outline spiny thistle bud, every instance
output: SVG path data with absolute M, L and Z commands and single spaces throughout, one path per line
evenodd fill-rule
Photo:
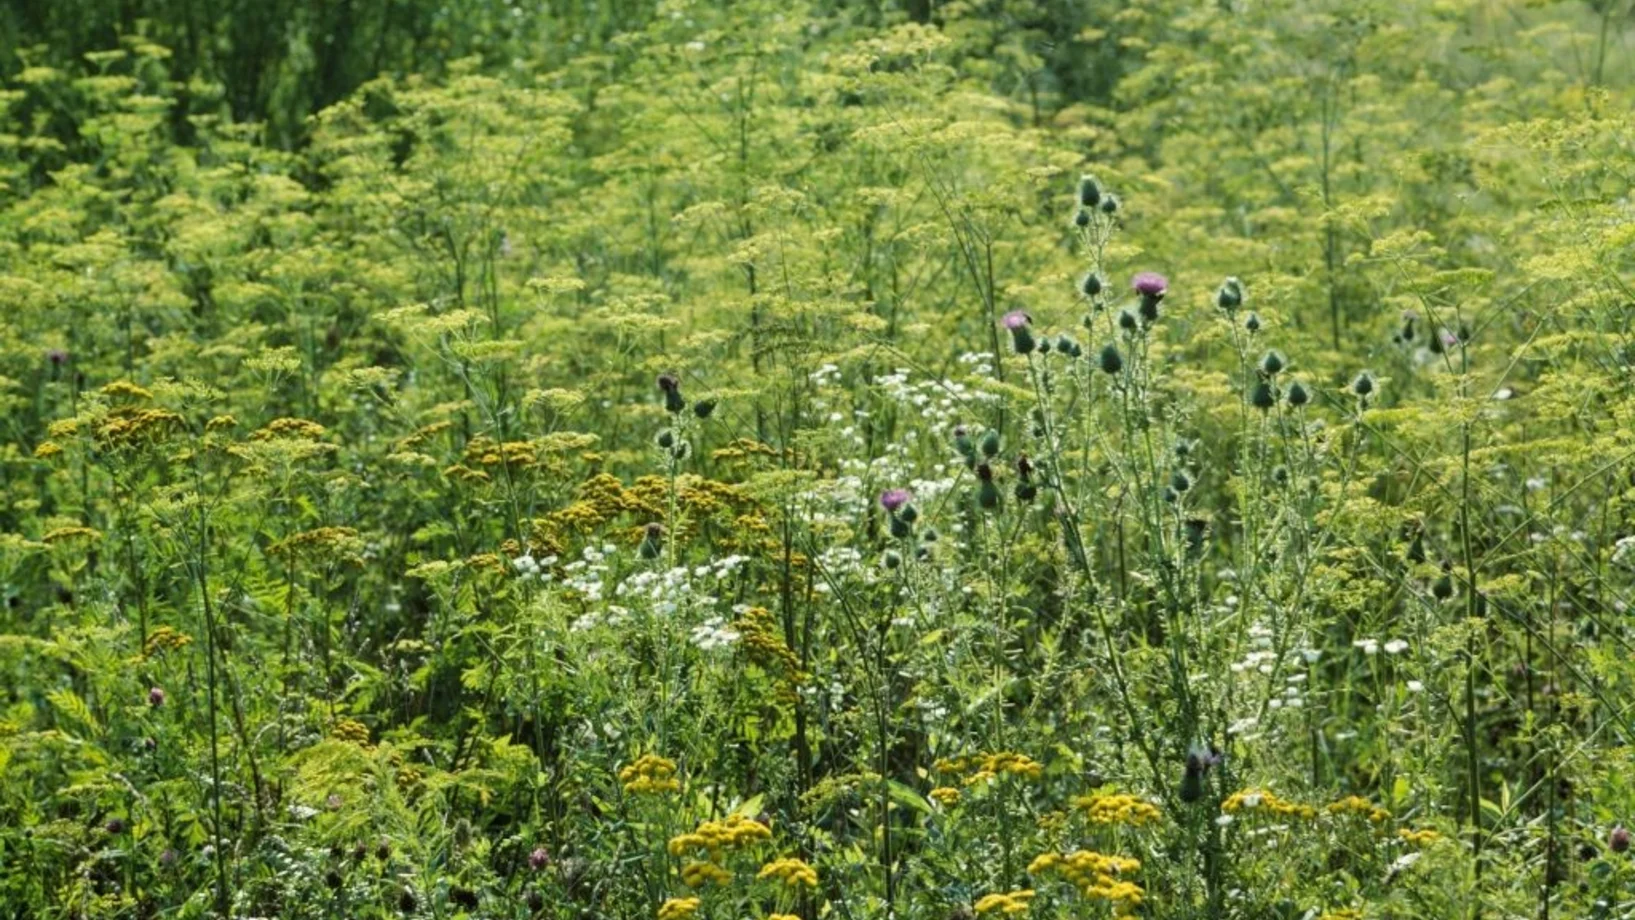
M 657 559 L 661 552 L 664 529 L 662 524 L 655 522 L 646 525 L 641 543 L 639 547 L 639 554 L 642 559 L 649 560 Z
M 666 410 L 672 414 L 678 414 L 686 408 L 686 401 L 680 391 L 680 380 L 675 374 L 666 373 L 658 376 L 657 385 L 664 394 Z
M 1031 318 L 1025 311 L 1015 310 L 1006 314 L 1001 321 L 1005 328 L 1010 331 L 1012 338 L 1014 351 L 1018 354 L 1026 355 L 1034 351 L 1036 344 L 1031 331 Z
M 1369 397 L 1375 392 L 1376 386 L 1373 377 L 1365 371 L 1359 374 L 1352 382 L 1351 389 L 1365 406 Z
M 964 425 L 954 428 L 954 447 L 965 461 L 968 468 L 974 467 L 975 463 L 976 451 L 975 445 L 970 438 L 968 430 Z
M 1185 494 L 1191 489 L 1192 481 L 1185 471 L 1178 470 L 1173 473 L 1170 483 L 1170 488 L 1174 490 L 1177 494 Z
M 1074 226 L 1081 229 L 1087 228 L 1091 222 L 1091 215 L 1089 211 L 1081 208 L 1075 214 L 1073 220 Z
M 1255 385 L 1251 394 L 1251 405 L 1266 412 L 1276 406 L 1277 396 L 1274 388 L 1268 380 L 1260 380 Z
M 1034 466 L 1024 453 L 1017 458 L 1015 465 L 1019 478 L 1023 481 L 1029 481 L 1034 470 Z
M 1624 853 L 1630 849 L 1632 836 L 1630 831 L 1621 825 L 1613 828 L 1609 835 L 1607 847 L 1615 853 Z
M 1128 309 L 1124 309 L 1120 311 L 1117 320 L 1118 326 L 1126 332 L 1131 333 L 1138 331 L 1140 324 L 1139 320 L 1135 313 Z
M 997 429 L 990 428 L 985 431 L 980 442 L 980 448 L 984 457 L 990 459 L 995 457 L 999 454 L 1001 447 L 1001 441 Z
M 1281 486 L 1286 485 L 1289 479 L 1289 472 L 1286 466 L 1279 465 L 1273 469 L 1272 476 L 1273 481 L 1276 485 Z
M 1454 595 L 1454 585 L 1450 575 L 1445 571 L 1435 581 L 1432 586 L 1432 595 L 1439 601 L 1446 601 Z
M 1078 358 L 1082 356 L 1082 348 L 1076 340 L 1064 333 L 1058 336 L 1056 343 L 1056 351 L 1070 358 Z
M 887 550 L 882 557 L 882 563 L 886 569 L 894 570 L 900 567 L 902 563 L 902 558 L 900 554 L 892 550 Z
M 1000 503 L 1000 493 L 995 483 L 992 468 L 986 463 L 981 463 L 976 468 L 976 472 L 979 479 L 977 494 L 977 500 L 980 507 L 989 510 L 996 509 Z
M 545 897 L 539 890 L 530 890 L 525 897 L 525 903 L 531 913 L 536 914 L 540 913 L 543 909 L 545 905 Z
M 1252 335 L 1258 333 L 1261 329 L 1263 324 L 1261 319 L 1256 312 L 1251 311 L 1244 320 L 1244 328 Z
M 910 524 L 916 523 L 918 517 L 917 506 L 910 504 L 903 507 L 898 515 L 902 520 Z
M 1406 557 L 1409 562 L 1416 564 L 1421 564 L 1425 562 L 1427 557 L 1424 549 L 1423 534 L 1416 532 L 1406 552 Z
M 1411 342 L 1415 337 L 1415 323 L 1418 318 L 1417 314 L 1413 311 L 1404 311 L 1402 318 L 1403 324 L 1398 334 L 1398 338 L 1403 342 Z
M 405 914 L 411 914 L 417 909 L 417 900 L 412 890 L 405 888 L 400 894 L 398 900 L 398 906 L 400 911 Z
M 1209 531 L 1209 519 L 1200 517 L 1186 519 L 1183 523 L 1183 528 L 1186 546 L 1189 551 L 1195 553 L 1203 548 Z
M 926 543 L 935 543 L 939 538 L 938 532 L 933 528 L 927 528 L 921 535 L 921 540 Z
M 1102 196 L 1100 186 L 1093 176 L 1086 174 L 1079 177 L 1078 192 L 1079 203 L 1084 207 L 1094 207 L 1098 205 Z
M 1216 304 L 1218 308 L 1230 314 L 1242 305 L 1244 297 L 1243 289 L 1240 281 L 1235 277 L 1228 277 L 1216 292 Z
M 1054 342 L 1050 337 L 1046 337 L 1038 342 L 1038 352 L 1042 355 L 1046 355 L 1050 354 L 1054 347 Z
M 1177 459 L 1186 460 L 1192 453 L 1195 446 L 1194 442 L 1186 438 L 1182 437 L 1177 439 L 1172 448 L 1174 454 Z
M 1260 371 L 1269 376 L 1277 376 L 1285 367 L 1285 362 L 1283 356 L 1274 350 L 1265 353 L 1260 362 Z
M 1089 272 L 1081 278 L 1080 287 L 1081 293 L 1086 297 L 1092 298 L 1098 296 L 1104 289 L 1104 280 L 1095 272 Z
M 1116 346 L 1108 342 L 1101 351 L 1099 358 L 1099 365 L 1102 371 L 1109 375 L 1118 375 L 1123 368 L 1123 359 Z
M 1107 192 L 1103 197 L 1098 206 L 1103 213 L 1111 215 L 1116 213 L 1120 208 L 1120 201 L 1116 195 Z
M 1188 752 L 1186 756 L 1183 779 L 1179 791 L 1179 796 L 1183 802 L 1193 803 L 1202 799 L 1204 792 L 1204 781 L 1210 768 L 1221 762 L 1222 756 L 1212 747 L 1207 749 L 1195 744 Z
M 1018 482 L 1014 488 L 1014 493 L 1017 500 L 1022 503 L 1030 503 L 1037 495 L 1038 489 L 1035 484 L 1027 482 Z
M 894 514 L 889 516 L 889 531 L 892 537 L 900 540 L 909 538 L 912 534 L 911 523 L 900 516 Z
M 676 442 L 675 432 L 671 429 L 666 428 L 659 431 L 655 437 L 655 442 L 658 447 L 665 450 L 673 448 Z
M 1297 380 L 1292 382 L 1287 393 L 1287 399 L 1290 406 L 1297 408 L 1303 407 L 1309 403 L 1310 399 L 1310 395 L 1307 389 Z
M 700 419 L 707 419 L 711 417 L 716 409 L 717 403 L 716 399 L 704 399 L 695 403 L 693 407 L 694 414 Z

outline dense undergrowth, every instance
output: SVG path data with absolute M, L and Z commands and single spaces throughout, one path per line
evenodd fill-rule
M 1633 821 L 1635 385 L 1635 125 L 1629 3 L 1147 1 L 1130 4 L 948 4 L 923 18 L 784 3 L 667 4 L 603 42 L 579 36 L 503 66 L 468 58 L 366 83 L 289 134 L 238 121 L 222 84 L 174 79 L 169 50 L 139 30 L 85 60 L 23 66 L 0 96 L 0 394 L 4 410 L 0 528 L 0 915 L 25 917 L 1049 918 L 1629 917 L 1635 910 L 1626 821 Z

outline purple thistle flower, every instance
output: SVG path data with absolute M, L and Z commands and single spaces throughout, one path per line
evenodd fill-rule
M 1002 318 L 1001 323 L 1012 335 L 1014 349 L 1017 354 L 1026 355 L 1034 351 L 1037 344 L 1030 330 L 1031 318 L 1029 314 L 1022 310 L 1012 310 Z
M 65 350 L 59 349 L 51 349 L 46 352 L 46 357 L 49 363 L 55 366 L 61 366 L 67 363 L 69 359 L 69 354 Z
M 913 498 L 911 491 L 900 488 L 894 488 L 883 491 L 879 498 L 880 505 L 890 513 L 895 513 L 908 504 Z
M 1145 297 L 1162 297 L 1167 291 L 1168 280 L 1162 275 L 1155 272 L 1141 272 L 1134 276 L 1132 283 L 1133 290 Z
M 151 707 L 157 708 L 163 705 L 166 700 L 166 693 L 162 688 L 155 686 L 150 689 L 148 693 L 148 702 Z
M 544 868 L 549 862 L 549 855 L 547 850 L 542 846 L 534 849 L 529 856 L 529 865 L 533 870 L 538 871 Z
M 1031 318 L 1029 314 L 1022 310 L 1014 310 L 1004 315 L 1001 321 L 1005 328 L 1014 332 L 1027 326 L 1031 323 Z
M 1630 830 L 1620 825 L 1610 832 L 1608 841 L 1610 849 L 1618 854 L 1630 850 L 1632 836 Z

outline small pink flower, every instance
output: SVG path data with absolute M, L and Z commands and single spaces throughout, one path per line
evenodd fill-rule
M 911 492 L 905 489 L 896 488 L 886 490 L 880 494 L 879 500 L 882 507 L 889 512 L 895 513 L 910 502 L 913 497 Z
M 1024 310 L 1014 310 L 1004 315 L 1001 321 L 1005 328 L 1012 331 L 1023 329 L 1031 323 L 1031 317 Z
M 1167 279 L 1162 275 L 1155 272 L 1143 272 L 1134 276 L 1131 287 L 1138 293 L 1144 296 L 1163 296 L 1167 291 Z
M 150 689 L 148 693 L 148 702 L 151 707 L 157 708 L 163 705 L 166 700 L 166 693 L 162 688 L 155 686 Z
M 538 871 L 544 868 L 549 862 L 549 855 L 547 850 L 542 846 L 534 849 L 529 856 L 529 865 L 533 870 Z

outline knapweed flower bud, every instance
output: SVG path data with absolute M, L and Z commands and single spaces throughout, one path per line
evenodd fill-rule
M 1259 365 L 1261 372 L 1269 376 L 1277 376 L 1285 367 L 1285 361 L 1281 354 L 1274 350 L 1264 353 Z
M 1136 314 L 1127 308 L 1120 311 L 1117 320 L 1118 326 L 1127 333 L 1135 333 L 1140 327 L 1140 322 Z
M 1110 193 L 1105 193 L 1098 206 L 1103 213 L 1111 215 L 1116 213 L 1120 208 L 1121 203 L 1117 196 Z
M 985 458 L 994 458 L 999 454 L 1001 447 L 1001 441 L 997 429 L 990 428 L 985 431 L 980 442 L 980 449 Z
M 1310 400 L 1309 391 L 1297 380 L 1290 384 L 1286 397 L 1290 407 L 1300 408 L 1308 404 Z
M 664 529 L 662 524 L 655 522 L 646 525 L 641 543 L 639 547 L 639 554 L 642 559 L 651 560 L 657 559 L 661 553 Z
M 1615 853 L 1623 853 L 1629 851 L 1632 840 L 1632 835 L 1629 829 L 1620 825 L 1613 828 L 1608 837 L 1608 848 Z
M 1086 174 L 1080 177 L 1078 187 L 1079 203 L 1086 208 L 1098 206 L 1102 196 L 1100 186 L 1093 176 Z
M 1080 291 L 1086 297 L 1092 298 L 1098 296 L 1104 289 L 1104 280 L 1095 272 L 1089 272 L 1083 276 L 1080 282 Z
M 1277 395 L 1271 383 L 1263 379 L 1256 383 L 1251 393 L 1251 404 L 1255 407 L 1264 411 L 1274 408 L 1277 401 Z
M 695 402 L 693 407 L 694 415 L 700 419 L 707 419 L 711 417 L 717 405 L 716 399 L 705 399 Z
M 1099 365 L 1102 371 L 1109 375 L 1118 375 L 1123 368 L 1123 359 L 1116 346 L 1109 342 L 1102 349 L 1099 356 Z
M 163 705 L 166 700 L 166 692 L 160 687 L 154 686 L 148 692 L 147 699 L 150 707 L 157 708 Z
M 1242 305 L 1244 297 L 1243 289 L 1240 281 L 1235 277 L 1228 277 L 1217 291 L 1215 301 L 1218 308 L 1230 314 Z
M 1139 312 L 1143 323 L 1149 326 L 1155 324 L 1159 318 L 1159 305 L 1167 292 L 1167 280 L 1162 275 L 1152 272 L 1145 272 L 1135 275 L 1131 286 L 1140 297 Z
M 680 380 L 675 374 L 666 373 L 659 375 L 656 382 L 658 387 L 664 394 L 666 410 L 672 414 L 678 414 L 686 408 L 686 401 L 680 391 Z
M 549 853 L 543 846 L 535 848 L 530 854 L 529 859 L 529 865 L 532 870 L 539 871 L 545 868 L 548 864 L 550 860 Z
M 1036 344 L 1031 331 L 1031 318 L 1025 311 L 1015 310 L 1006 314 L 1001 321 L 1005 328 L 1011 332 L 1013 347 L 1016 353 L 1025 355 L 1034 351 Z
M 1074 226 L 1080 229 L 1087 228 L 1091 222 L 1091 215 L 1089 211 L 1081 208 L 1075 214 L 1073 220 Z
M 1251 311 L 1244 320 L 1244 328 L 1252 335 L 1258 333 L 1261 329 L 1263 324 L 1261 319 L 1256 312 Z
M 1359 374 L 1352 382 L 1351 389 L 1356 396 L 1365 399 L 1375 392 L 1375 381 L 1366 371 Z

